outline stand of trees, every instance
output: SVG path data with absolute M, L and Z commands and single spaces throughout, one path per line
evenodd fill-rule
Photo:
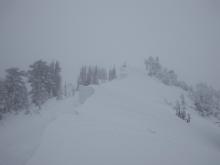
M 46 64 L 48 63 L 44 61 L 40 60 L 33 63 L 35 64 L 30 65 L 30 69 L 26 72 L 22 71 L 18 68 L 11 68 L 6 70 L 6 75 L 4 79 L 0 80 L 0 117 L 2 113 L 13 112 L 18 112 L 22 110 L 28 109 L 28 106 L 32 103 L 41 108 L 41 105 L 47 101 L 47 99 L 54 97 L 59 98 L 61 97 L 61 76 L 60 74 L 61 70 L 59 62 L 53 62 L 50 64 Z M 30 93 L 28 92 L 26 80 L 27 80 L 31 87 Z M 29 95 L 31 99 L 29 101 Z
M 117 75 L 115 67 L 114 67 L 107 72 L 108 71 L 104 68 L 101 68 L 97 66 L 82 66 L 80 70 L 80 73 L 77 82 L 77 89 L 78 89 L 80 85 L 87 86 L 92 84 L 93 85 L 97 85 L 101 82 L 106 82 L 108 80 L 110 81 L 117 78 Z
M 190 88 L 184 81 L 179 81 L 178 78 L 177 74 L 172 70 L 169 70 L 161 65 L 158 57 L 154 58 L 153 57 L 149 57 L 145 62 L 146 70 L 148 71 L 148 75 L 156 78 L 166 85 L 175 86 L 179 87 L 186 91 L 187 91 L 191 90 L 191 86 Z
M 209 116 L 211 115 L 220 118 L 220 91 L 218 91 L 207 85 L 203 83 L 199 83 L 201 84 L 197 84 L 190 93 L 190 99 L 193 101 L 195 109 L 203 116 Z
M 110 81 L 111 81 L 117 78 L 117 75 L 115 67 L 113 67 L 113 68 L 109 70 L 108 79 Z
M 49 63 L 43 60 L 39 60 L 30 65 L 28 71 L 22 71 L 17 68 L 11 68 L 6 70 L 6 76 L 4 79 L 0 79 L 0 120 L 3 113 L 12 112 L 18 112 L 22 110 L 28 110 L 29 105 L 32 104 L 36 106 L 40 109 L 45 102 L 49 99 L 54 97 L 60 99 L 63 95 L 66 97 L 74 95 L 75 89 L 73 85 L 67 84 L 65 83 L 64 87 L 62 90 L 61 69 L 58 61 Z M 108 71 L 104 68 L 101 68 L 97 66 L 83 66 L 80 70 L 80 72 L 77 83 L 77 88 L 80 85 L 89 86 L 87 85 L 93 84 L 97 85 L 97 84 L 112 80 L 117 78 L 115 66 Z M 26 88 L 30 86 L 29 90 Z
M 61 96 L 61 77 L 60 75 L 61 69 L 58 62 L 52 62 L 49 66 L 45 61 L 39 60 L 30 66 L 30 70 L 28 72 L 28 82 L 29 82 L 31 86 L 31 90 L 30 92 L 32 103 L 33 103 L 40 108 L 42 107 L 40 106 L 48 100 L 48 99 L 53 97 L 60 98 Z
M 159 59 L 158 57 L 154 58 L 153 57 L 149 57 L 145 62 L 146 70 L 147 70 L 150 77 L 154 77 L 166 85 L 174 86 L 179 87 L 188 93 L 189 98 L 189 100 L 190 98 L 194 105 L 194 109 L 199 112 L 202 116 L 214 116 L 220 119 L 220 92 L 209 86 L 204 83 L 197 84 L 194 88 L 188 85 L 183 81 L 179 81 L 177 75 L 173 70 L 169 70 L 165 68 L 160 64 Z M 180 118 L 184 118 L 184 111 L 182 114 L 179 110 L 179 113 L 177 113 Z M 181 107 L 181 103 L 177 103 L 175 109 L 182 109 L 176 107 Z
M 6 70 L 6 75 L 5 79 L 0 81 L 0 112 L 3 113 L 10 112 L 14 111 L 17 112 L 28 107 L 29 102 L 28 99 L 28 92 L 24 81 L 25 73 L 17 68 L 11 68 Z

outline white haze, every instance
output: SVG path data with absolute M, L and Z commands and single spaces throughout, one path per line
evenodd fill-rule
M 131 64 L 136 65 L 143 65 L 144 58 L 151 56 L 159 56 L 162 64 L 175 70 L 181 79 L 193 84 L 197 82 L 204 81 L 220 89 L 220 80 L 219 76 L 220 64 L 220 2 L 216 0 L 108 0 L 22 0 L 0 0 L 0 64 L 1 76 L 5 69 L 12 66 L 17 66 L 26 69 L 28 65 L 39 59 L 49 60 L 60 60 L 63 70 L 64 79 L 71 81 L 75 79 L 79 69 L 82 64 L 97 64 L 109 67 L 114 64 L 118 65 L 126 61 Z

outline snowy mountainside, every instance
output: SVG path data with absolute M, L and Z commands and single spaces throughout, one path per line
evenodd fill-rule
M 172 103 L 179 98 L 180 94 L 184 94 L 183 91 L 175 87 L 166 86 L 148 77 L 143 69 L 127 67 L 127 74 L 123 74 L 122 78 L 99 86 L 94 86 L 95 92 L 85 103 L 76 108 L 78 115 L 63 114 L 48 124 L 42 136 L 41 142 L 34 152 L 32 157 L 28 160 L 27 165 L 64 165 L 70 165 L 74 164 L 81 165 L 114 165 L 135 165 L 144 165 L 148 164 L 155 165 L 165 164 L 194 165 L 217 165 L 220 161 L 220 132 L 218 127 L 214 125 L 209 121 L 200 117 L 195 113 L 188 109 L 192 115 L 192 120 L 189 124 L 175 116 L 175 111 L 165 103 L 167 101 Z M 63 105 L 62 109 L 71 109 L 68 104 Z
M 22 165 L 26 164 L 27 160 L 32 156 L 34 152 L 38 147 L 41 142 L 41 138 L 44 134 L 44 130 L 47 128 L 48 124 L 52 122 L 64 114 L 76 114 L 75 108 L 78 104 L 77 98 L 69 98 L 64 100 L 58 101 L 54 99 L 49 100 L 42 108 L 39 113 L 38 108 L 32 108 L 31 113 L 27 115 L 22 113 L 18 114 L 9 114 L 2 120 L 0 122 L 0 165 Z M 68 109 L 64 107 L 69 107 Z

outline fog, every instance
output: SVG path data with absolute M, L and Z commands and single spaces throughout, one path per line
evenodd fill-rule
M 49 60 L 60 60 L 64 79 L 68 81 L 72 81 L 76 78 L 79 68 L 82 64 L 97 64 L 109 67 L 113 65 L 121 65 L 125 60 L 129 64 L 142 66 L 144 59 L 150 56 L 159 56 L 162 64 L 176 71 L 180 78 L 192 84 L 203 81 L 220 89 L 220 79 L 219 75 L 220 65 L 220 2 L 216 0 L 108 0 L 14 0 L 0 0 L 0 69 L 2 77 L 5 69 L 12 66 L 16 66 L 25 69 L 32 63 L 38 59 Z

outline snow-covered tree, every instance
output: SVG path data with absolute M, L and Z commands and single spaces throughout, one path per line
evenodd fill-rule
M 88 85 L 87 82 L 88 81 L 87 78 L 87 67 L 86 66 L 82 66 L 80 70 L 80 73 L 78 77 L 77 84 L 77 88 L 78 90 L 80 85 L 84 85 L 84 86 Z
M 182 95 L 184 94 L 180 95 L 180 100 L 181 101 L 177 100 L 173 108 L 176 110 L 176 114 L 180 119 L 184 120 L 188 123 L 190 122 L 191 118 L 190 114 L 186 112 L 186 103 L 184 95 Z
M 158 77 L 164 84 L 169 85 L 176 85 L 177 83 L 177 76 L 173 70 L 169 70 L 169 71 L 165 69 L 164 70 L 164 71 L 160 73 L 158 73 L 159 76 Z
M 93 66 L 92 73 L 92 82 L 91 83 L 95 85 L 99 84 L 98 75 L 98 68 L 96 65 L 94 68 Z
M 76 91 L 74 90 L 76 90 L 73 84 L 71 83 L 69 83 L 65 82 L 64 88 L 64 92 L 63 92 L 65 97 L 67 97 L 74 96 Z
M 9 111 L 16 111 L 16 112 L 20 110 L 25 109 L 28 107 L 28 92 L 25 83 L 23 79 L 25 75 L 23 71 L 21 71 L 17 68 L 11 68 L 6 70 L 5 86 L 6 96 L 6 110 Z
M 186 110 L 186 104 L 185 97 L 182 93 L 180 96 L 181 106 L 183 110 Z
M 40 108 L 41 108 L 41 105 L 46 102 L 51 95 L 51 81 L 49 71 L 49 67 L 45 61 L 39 60 L 32 65 L 30 66 L 29 75 L 29 82 L 31 86 L 31 92 L 30 90 L 31 98 L 33 103 Z
M 115 65 L 112 70 L 113 78 L 114 79 L 118 78 L 117 77 L 117 75 Z
M 117 75 L 115 65 L 113 68 L 109 70 L 109 81 L 111 81 L 117 78 Z
M 186 121 L 188 123 L 190 123 L 191 119 L 191 115 L 188 113 L 187 112 Z
M 177 100 L 175 104 L 174 108 L 176 111 L 176 115 L 178 116 L 180 114 L 181 108 L 180 102 Z
M 61 97 L 61 85 L 62 79 L 60 73 L 61 73 L 61 69 L 60 65 L 58 61 L 56 61 L 54 71 L 54 76 L 53 76 L 54 78 L 52 83 L 54 84 L 53 91 L 53 96 L 59 98 Z
M 28 71 L 29 77 L 29 82 L 31 85 L 31 92 L 30 92 L 32 100 L 33 103 L 40 108 L 43 103 L 46 102 L 47 99 L 54 97 L 60 98 L 61 96 L 62 91 L 61 86 L 61 74 L 60 76 L 61 69 L 58 61 L 54 62 L 52 62 L 49 66 L 46 61 L 38 60 L 40 61 L 36 61 L 34 64 L 30 66 L 30 70 Z
M 6 89 L 5 82 L 4 80 L 0 80 L 0 115 L 3 113 L 5 113 L 7 109 L 7 103 L 6 105 L 7 101 L 6 99 L 7 97 L 7 93 Z
M 79 76 L 78 77 L 77 84 L 77 88 L 78 90 L 80 85 L 87 86 L 92 84 L 95 85 L 99 84 L 99 80 L 101 80 L 103 82 L 107 80 L 107 73 L 106 69 L 102 68 L 100 68 L 97 66 L 85 66 L 81 67 Z M 116 75 L 116 72 L 115 73 Z
M 86 86 L 92 84 L 93 80 L 93 71 L 91 66 L 89 66 L 86 71 L 86 84 L 85 82 Z
M 191 91 L 192 89 L 192 87 L 188 86 L 186 82 L 182 81 L 176 81 L 178 82 L 174 85 L 178 87 L 179 87 L 185 91 Z
M 98 75 L 98 80 L 101 80 L 101 82 L 105 82 L 108 78 L 106 69 L 104 68 L 98 68 L 98 72 L 97 77 Z
M 219 108 L 217 103 L 220 101 L 216 98 L 215 91 L 212 87 L 210 87 L 203 83 L 199 84 L 198 83 L 192 92 L 191 95 L 191 99 L 193 100 L 195 107 L 195 109 L 199 112 L 204 116 L 208 116 L 214 113 L 215 110 Z
M 148 71 L 148 75 L 151 76 L 155 76 L 160 73 L 162 68 L 159 62 L 159 58 L 157 56 L 154 60 L 154 58 L 150 56 L 146 61 L 145 59 L 146 70 Z
M 156 58 L 150 57 L 146 60 L 145 61 L 145 66 L 149 76 L 157 78 L 160 81 L 166 85 L 170 85 L 174 86 L 179 87 L 184 90 L 187 91 L 191 90 L 191 88 L 183 81 L 179 81 L 178 78 L 177 74 L 172 70 L 169 70 L 161 65 L 158 57 Z
M 56 91 L 55 76 L 55 63 L 54 61 L 50 63 L 48 74 L 48 79 L 47 77 L 48 81 L 48 88 L 47 86 L 48 90 L 50 97 L 55 97 L 56 95 Z
M 64 96 L 67 97 L 68 95 L 67 83 L 65 81 L 64 88 Z

